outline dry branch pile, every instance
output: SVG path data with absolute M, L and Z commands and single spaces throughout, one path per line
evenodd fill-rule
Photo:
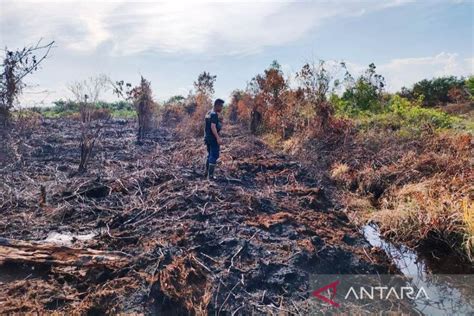
M 343 213 L 334 209 L 331 202 L 331 195 L 322 179 L 308 177 L 306 170 L 286 156 L 272 152 L 260 141 L 233 127 L 228 127 L 217 182 L 205 182 L 201 175 L 204 151 L 201 141 L 192 139 L 179 140 L 168 130 L 156 130 L 141 146 L 135 145 L 133 124 L 123 121 L 110 121 L 103 127 L 103 137 L 91 159 L 88 172 L 73 176 L 75 167 L 80 158 L 77 146 L 79 140 L 78 123 L 62 120 L 44 121 L 38 131 L 19 143 L 18 151 L 22 158 L 1 168 L 0 205 L 0 237 L 15 240 L 18 245 L 32 245 L 31 252 L 50 258 L 46 260 L 36 260 L 32 257 L 3 254 L 4 246 L 0 246 L 0 257 L 5 263 L 0 269 L 0 305 L 4 312 L 90 312 L 185 313 L 198 314 L 232 312 L 278 313 L 288 311 L 302 314 L 312 301 L 309 280 L 314 273 L 385 273 L 391 268 L 380 252 L 371 248 Z M 72 237 L 70 246 L 53 246 L 51 239 L 44 243 L 51 231 L 76 236 L 93 232 L 90 239 Z M 95 255 L 103 257 L 103 264 L 79 264 L 68 256 L 88 256 L 86 262 Z M 9 262 L 24 262 L 15 266 L 6 272 Z M 39 254 L 34 247 L 45 249 L 46 253 Z M 20 269 L 31 271 L 26 276 Z

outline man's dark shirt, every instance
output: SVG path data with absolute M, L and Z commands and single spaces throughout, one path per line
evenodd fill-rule
M 221 129 L 221 125 L 219 121 L 218 115 L 214 110 L 210 110 L 206 115 L 205 120 L 205 139 L 208 143 L 209 142 L 217 143 L 217 140 L 212 131 L 211 127 L 211 123 L 217 124 L 216 125 L 217 132 L 220 132 Z

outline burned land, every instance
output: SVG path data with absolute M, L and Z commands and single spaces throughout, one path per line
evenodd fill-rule
M 201 140 L 181 138 L 170 129 L 163 127 L 156 130 L 141 144 L 136 143 L 134 123 L 126 120 L 112 120 L 106 123 L 86 173 L 77 175 L 79 122 L 68 119 L 45 119 L 32 134 L 12 137 L 17 158 L 13 163 L 3 165 L 1 170 L 0 205 L 0 257 L 4 262 L 0 274 L 0 302 L 4 313 L 38 312 L 115 313 L 120 312 L 135 313 L 272 313 L 287 312 L 304 314 L 312 303 L 310 279 L 313 274 L 388 273 L 394 269 L 382 250 L 371 247 L 355 225 L 351 223 L 334 196 L 333 186 L 323 172 L 310 171 L 294 158 L 270 149 L 260 140 L 236 126 L 227 126 L 217 181 L 206 181 L 203 176 L 204 147 Z
M 199 74 L 187 96 L 175 95 L 163 101 L 176 77 L 166 71 L 175 63 L 149 70 L 170 81 L 156 91 L 143 75 L 137 84 L 102 74 L 68 82 L 51 82 L 46 86 L 69 92 L 52 101 L 49 91 L 30 91 L 27 78 L 47 64 L 52 49 L 60 49 L 65 41 L 39 41 L 14 50 L 5 48 L 0 71 L 0 314 L 269 315 L 302 315 L 335 311 L 330 300 L 317 294 L 334 286 L 331 297 L 336 299 L 336 282 L 315 286 L 326 275 L 397 275 L 397 281 L 417 287 L 416 278 L 443 274 L 474 275 L 474 77 L 447 76 L 421 80 L 394 92 L 374 62 L 352 74 L 345 60 L 307 60 L 298 71 L 285 72 L 277 59 L 247 81 L 246 86 L 233 90 L 227 101 L 216 97 L 216 75 L 204 70 Z M 337 312 L 363 313 L 384 311 L 423 314 L 436 309 L 436 313 L 459 314 L 453 305 L 472 315 L 472 282 L 426 281 L 434 286 L 434 300 L 417 301 L 385 300 L 380 305 L 346 302 Z M 130 67 L 107 60 L 108 67 L 125 76 Z M 208 180 L 204 175 L 205 148 L 202 134 L 208 135 Z M 218 149 L 223 137 L 216 177 L 212 180 Z M 151 53 L 131 63 L 153 60 Z M 189 71 L 186 67 L 180 73 L 179 85 Z M 177 62 L 189 60 L 179 52 Z M 231 85 L 228 76 L 220 87 Z M 110 46 L 93 45 L 97 51 Z M 52 76 L 60 81 L 67 80 L 65 76 Z M 75 64 L 74 53 L 66 58 Z M 71 43 L 63 48 L 84 46 Z M 36 98 L 25 98 L 26 91 Z M 111 29 L 105 39 L 113 38 Z

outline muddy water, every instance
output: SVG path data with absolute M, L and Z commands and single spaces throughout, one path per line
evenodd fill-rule
M 452 262 L 456 259 L 448 258 L 441 263 L 437 262 L 404 246 L 397 246 L 382 239 L 377 226 L 371 224 L 363 227 L 362 232 L 369 243 L 373 246 L 383 249 L 400 271 L 411 280 L 410 284 L 418 288 L 424 287 L 430 300 L 423 299 L 415 300 L 415 305 L 420 312 L 425 315 L 474 315 L 474 274 L 469 274 L 473 267 Z

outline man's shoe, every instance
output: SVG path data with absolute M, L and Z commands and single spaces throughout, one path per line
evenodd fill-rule
M 210 180 L 215 180 L 214 174 L 215 168 L 216 165 L 214 164 L 209 164 L 208 172 L 207 175 L 207 179 Z

